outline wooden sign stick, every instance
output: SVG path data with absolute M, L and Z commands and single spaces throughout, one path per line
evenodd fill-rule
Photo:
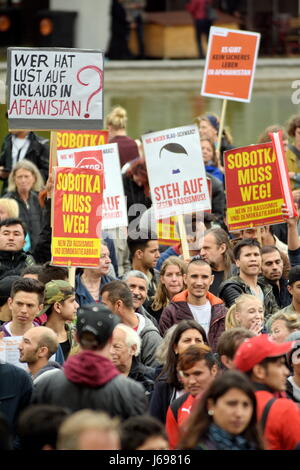
M 181 247 L 184 260 L 188 260 L 190 257 L 188 244 L 185 226 L 183 216 L 182 214 L 177 216 L 178 225 L 180 238 L 181 240 Z
M 219 157 L 219 162 L 221 162 L 221 157 L 220 153 L 222 137 L 224 126 L 226 110 L 227 106 L 227 101 L 229 100 L 224 99 L 222 104 L 222 108 L 220 121 L 219 126 L 218 138 L 216 151 Z

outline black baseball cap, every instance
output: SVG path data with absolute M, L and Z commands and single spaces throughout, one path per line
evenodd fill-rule
M 121 322 L 120 316 L 112 313 L 104 304 L 100 303 L 98 304 L 90 304 L 82 306 L 77 312 L 77 333 L 79 340 L 84 332 L 88 332 L 93 334 L 99 343 L 105 343 L 111 336 L 115 326 Z
M 298 266 L 293 266 L 290 270 L 288 276 L 288 281 L 289 285 L 293 284 L 295 282 L 300 280 L 300 265 L 296 265 Z

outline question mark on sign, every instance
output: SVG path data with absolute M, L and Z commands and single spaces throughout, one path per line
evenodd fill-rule
M 88 118 L 91 116 L 88 112 L 89 106 L 92 98 L 102 90 L 102 79 L 103 75 L 102 70 L 97 67 L 92 65 L 88 65 L 80 69 L 77 74 L 77 78 L 78 82 L 82 85 L 87 86 L 90 84 L 88 83 L 82 82 L 80 78 L 80 75 L 84 70 L 91 69 L 95 71 L 99 74 L 99 86 L 89 97 L 87 101 L 86 108 L 86 114 L 84 114 L 84 118 Z

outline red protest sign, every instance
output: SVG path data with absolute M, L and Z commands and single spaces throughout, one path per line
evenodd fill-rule
M 100 254 L 100 240 L 102 212 L 103 173 L 95 170 L 78 168 L 55 168 L 54 199 L 54 220 L 52 236 L 52 263 L 56 265 L 66 266 L 93 267 L 98 267 Z
M 283 222 L 282 211 L 281 206 L 284 202 L 280 183 L 280 178 L 276 161 L 276 155 L 273 149 L 272 143 L 264 143 L 257 145 L 253 145 L 246 147 L 233 149 L 224 153 L 227 208 L 228 227 L 230 231 L 240 230 L 246 228 L 274 224 Z
M 201 93 L 202 95 L 245 102 L 250 102 L 260 37 L 259 33 L 215 27 L 211 27 L 210 31 L 207 55 Z

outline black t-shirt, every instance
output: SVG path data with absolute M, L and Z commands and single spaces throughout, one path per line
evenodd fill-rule
M 60 343 L 61 348 L 62 348 L 64 359 L 66 360 L 70 351 L 71 347 L 70 341 L 69 340 L 65 340 L 67 341 Z
M 224 279 L 224 271 L 212 271 L 212 273 L 214 276 L 214 280 L 212 284 L 209 289 L 209 293 L 210 292 L 216 296 L 218 296 L 219 288 L 220 285 Z

